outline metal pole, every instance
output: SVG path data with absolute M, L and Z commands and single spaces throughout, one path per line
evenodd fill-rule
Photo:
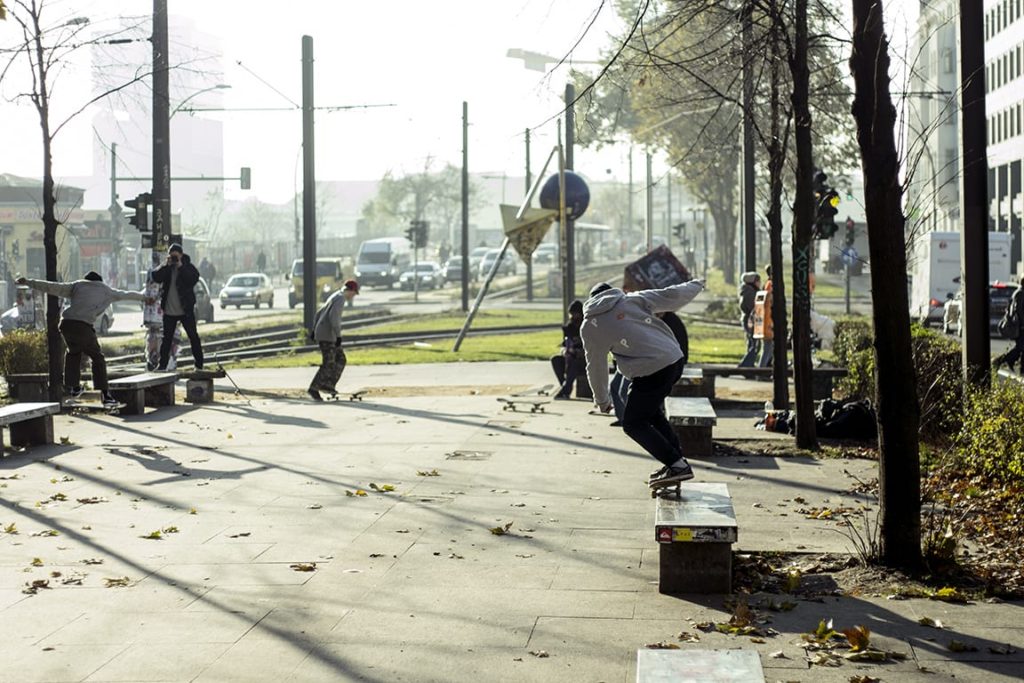
M 631 144 L 629 148 L 628 167 L 628 188 L 627 219 L 626 224 L 628 239 L 632 240 L 632 230 L 634 229 L 633 220 L 634 213 L 633 196 L 633 147 Z
M 566 246 L 564 282 L 563 297 L 565 304 L 562 316 L 567 316 L 567 311 L 570 303 L 575 297 L 575 286 L 576 282 L 575 267 L 575 230 L 574 221 L 570 216 L 565 216 L 565 232 Z M 564 170 L 571 171 L 574 167 L 574 144 L 575 122 L 574 111 L 575 89 L 572 84 L 567 84 L 565 90 L 566 119 L 565 126 L 565 159 Z M 561 203 L 565 204 L 565 186 L 563 177 L 560 191 L 563 196 Z
M 653 249 L 653 190 L 652 167 L 652 156 L 650 152 L 646 152 L 646 243 L 647 253 Z
M 961 252 L 963 299 L 963 342 L 962 346 L 963 374 L 965 381 L 980 385 L 989 383 L 990 361 L 988 283 L 988 221 L 986 123 L 983 5 L 975 0 L 959 0 L 960 13 L 961 103 L 959 108 L 961 209 L 962 225 Z
M 307 35 L 302 37 L 302 72 L 303 198 L 303 306 L 305 327 L 311 330 L 318 301 L 316 286 L 316 254 L 314 132 L 314 89 L 313 66 L 313 38 Z
M 529 194 L 531 183 L 530 156 L 530 129 L 526 127 L 525 132 L 525 192 Z M 531 303 L 534 299 L 533 282 L 533 254 L 526 261 L 526 293 L 527 301 Z
M 461 190 L 461 256 L 462 260 L 461 277 L 462 283 L 461 302 L 463 311 L 469 311 L 469 183 L 468 160 L 468 104 L 465 100 L 462 104 L 462 167 Z
M 670 237 L 672 233 L 672 193 L 671 170 L 666 175 L 666 202 L 667 200 L 665 234 L 667 242 L 670 242 Z
M 153 51 L 153 174 L 153 185 L 152 192 L 154 251 L 166 252 L 172 231 L 171 214 L 169 115 L 169 73 L 167 0 L 154 0 L 152 45 Z
M 569 291 L 566 274 L 568 270 L 568 243 L 566 226 L 568 222 L 566 215 L 565 188 L 565 161 L 564 149 L 562 145 L 562 132 L 559 128 L 558 137 L 558 148 L 557 146 L 559 169 L 558 173 L 559 181 L 559 211 L 558 215 L 560 238 L 560 265 L 563 277 L 562 297 L 563 301 L 563 324 L 568 323 L 568 315 L 567 311 L 572 299 L 569 296 Z
M 743 119 L 743 186 L 744 264 L 744 270 L 749 272 L 757 270 L 756 253 L 755 196 L 755 143 L 753 121 L 753 56 L 751 52 L 753 39 L 752 18 L 753 0 L 745 0 L 742 15 L 742 37 Z
M 110 202 L 111 224 L 111 238 L 114 246 L 113 253 L 116 271 L 120 274 L 121 263 L 122 237 L 122 222 L 119 218 L 120 210 L 116 188 L 117 178 L 116 174 L 117 156 L 117 143 L 112 141 L 111 146 Z M 128 273 L 123 279 L 123 284 L 133 287 L 138 273 Z M 6 258 L 6 253 L 4 249 L 2 257 Z M 112 286 L 122 286 L 119 284 L 111 283 Z M 1 277 L 6 273 L 0 273 Z M 138 270 L 133 267 L 133 271 Z
M 850 268 L 848 261 L 845 265 L 845 311 L 846 315 L 850 315 L 851 311 L 851 291 Z
M 496 275 L 501 262 L 510 244 L 510 240 L 506 237 L 503 241 L 499 254 L 492 265 L 484 282 L 478 292 L 473 305 L 461 329 L 453 346 L 452 352 L 458 352 L 462 342 L 487 292 L 492 281 Z

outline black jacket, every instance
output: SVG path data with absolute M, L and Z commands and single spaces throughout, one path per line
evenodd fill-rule
M 178 274 L 176 284 L 179 298 L 186 315 L 194 315 L 196 302 L 194 288 L 199 279 L 199 272 L 191 262 L 189 256 L 183 254 L 181 264 L 178 269 Z M 165 309 L 166 305 L 169 284 L 172 278 L 173 266 L 165 264 L 152 273 L 153 281 L 161 284 L 161 307 Z

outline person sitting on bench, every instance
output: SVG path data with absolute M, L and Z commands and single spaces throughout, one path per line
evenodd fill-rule
M 68 283 L 29 279 L 19 276 L 17 283 L 48 294 L 65 298 L 71 303 L 62 313 L 59 330 L 67 346 L 64 368 L 64 393 L 74 399 L 82 395 L 81 376 L 82 354 L 88 356 L 92 362 L 93 382 L 95 389 L 100 390 L 103 403 L 114 405 L 118 403 L 108 392 L 107 370 L 104 356 L 98 340 L 94 325 L 96 320 L 114 300 L 133 300 L 152 303 L 142 292 L 117 290 L 103 283 L 101 276 L 91 270 L 83 279 Z
M 563 339 L 560 352 L 551 358 L 551 363 L 560 387 L 559 391 L 555 394 L 554 399 L 570 399 L 577 376 L 583 365 L 583 358 L 582 343 L 580 337 L 580 327 L 583 321 L 583 303 L 575 299 L 568 308 L 569 322 L 562 327 Z

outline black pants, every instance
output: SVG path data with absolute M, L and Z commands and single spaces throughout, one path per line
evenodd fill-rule
M 560 388 L 556 395 L 570 397 L 577 377 L 581 372 L 585 372 L 585 361 L 574 353 L 569 353 L 564 355 L 560 354 L 551 357 L 551 361 L 552 367 L 558 381 Z
M 160 351 L 160 358 L 159 367 L 164 369 L 168 366 L 170 351 L 177 325 L 179 321 L 188 337 L 195 366 L 198 370 L 202 368 L 204 359 L 200 340 L 197 330 L 197 323 L 194 313 L 182 316 L 163 315 L 163 336 Z
M 683 362 L 681 358 L 680 360 L 648 376 L 633 378 L 628 391 L 622 422 L 624 432 L 654 457 L 666 466 L 674 463 L 681 457 L 680 444 L 664 412 L 664 400 L 671 392 L 673 386 L 682 374 Z
M 999 364 L 1005 363 L 1008 368 L 1012 370 L 1014 364 L 1021 360 L 1022 373 L 1024 370 L 1024 330 L 1018 336 L 1015 342 L 1015 346 L 1010 349 L 1004 354 L 996 359 Z
M 66 388 L 70 389 L 79 387 L 81 380 L 81 367 L 83 354 L 89 357 L 92 363 L 93 382 L 95 389 L 105 393 L 108 387 L 107 370 L 105 360 L 93 325 L 82 321 L 74 320 L 62 320 L 59 329 L 67 346 L 64 381 Z

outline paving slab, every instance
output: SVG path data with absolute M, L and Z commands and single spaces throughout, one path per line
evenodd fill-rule
M 165 407 L 142 416 L 56 416 L 55 433 L 68 441 L 8 455 L 0 461 L 0 532 L 0 681 L 396 681 L 634 681 L 636 649 L 664 640 L 685 648 L 736 647 L 755 650 L 772 680 L 847 681 L 854 672 L 909 681 L 1018 681 L 1024 642 L 1018 616 L 1024 604 L 995 602 L 964 605 L 858 596 L 799 602 L 794 611 L 771 614 L 777 634 L 761 643 L 742 637 L 699 632 L 699 643 L 678 642 L 678 635 L 705 621 L 727 621 L 726 596 L 668 596 L 657 593 L 658 548 L 653 537 L 653 504 L 644 481 L 657 464 L 586 401 L 562 401 L 543 414 L 503 413 L 493 393 L 552 383 L 547 363 L 487 363 L 458 366 L 347 367 L 343 387 L 388 386 L 392 393 L 362 402 L 315 403 L 283 395 L 306 387 L 313 368 L 232 371 L 232 377 L 253 394 L 248 401 L 219 390 L 216 404 Z M 869 503 L 852 490 L 878 473 L 872 461 L 753 455 L 693 459 L 698 481 L 728 483 L 739 526 L 738 551 L 850 552 L 837 515 Z M 879 643 L 910 657 L 896 665 L 809 666 L 799 637 L 829 617 L 839 626 L 868 625 Z M 748 417 L 728 415 L 715 433 L 732 445 L 765 442 Z M 729 379 L 736 391 L 771 390 L 769 385 Z M 954 654 L 945 641 L 956 638 L 978 650 Z M 922 615 L 943 620 L 941 632 L 917 624 Z M 48 587 L 23 592 L 32 581 L 48 581 Z M 489 393 L 473 394 L 463 388 L 475 382 Z

